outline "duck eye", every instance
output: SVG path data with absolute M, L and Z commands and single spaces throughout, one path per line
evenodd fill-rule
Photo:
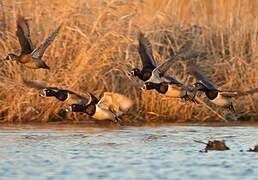
M 74 104 L 70 105 L 70 108 L 73 110 L 77 109 L 76 108 L 76 106 L 77 105 Z
M 52 95 L 53 93 L 53 91 L 49 89 L 45 89 L 45 94 L 48 95 Z
M 131 74 L 138 74 L 139 73 L 139 69 L 135 68 L 134 69 L 133 68 L 131 72 L 133 73 Z
M 70 105 L 71 110 L 75 112 L 81 112 L 82 110 L 82 106 L 75 104 L 71 104 L 73 105 Z
M 149 81 L 147 84 L 148 88 L 149 87 L 152 85 Z

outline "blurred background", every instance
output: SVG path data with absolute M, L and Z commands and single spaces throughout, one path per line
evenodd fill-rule
M 65 114 L 61 111 L 63 104 L 51 98 L 40 98 L 36 90 L 30 89 L 23 85 L 22 79 L 34 80 L 56 86 L 70 89 L 83 94 L 89 91 L 99 95 L 106 91 L 113 91 L 122 93 L 127 95 L 135 101 L 135 106 L 131 111 L 128 116 L 124 118 L 126 122 L 131 123 L 147 122 L 151 120 L 163 121 L 214 121 L 219 120 L 216 115 L 204 106 L 184 102 L 177 99 L 166 98 L 153 91 L 141 92 L 134 87 L 126 77 L 131 68 L 141 66 L 140 59 L 137 49 L 137 34 L 139 30 L 145 33 L 153 45 L 154 56 L 159 63 L 176 53 L 178 49 L 187 43 L 191 44 L 184 58 L 175 62 L 170 71 L 180 81 L 187 83 L 192 81 L 186 71 L 185 64 L 190 61 L 204 71 L 213 82 L 223 89 L 247 90 L 258 86 L 258 44 L 258 1 L 247 0 L 131 0 L 54 0 L 0 0 L 0 58 L 4 58 L 9 52 L 19 53 L 20 48 L 16 34 L 16 18 L 19 13 L 29 19 L 32 40 L 35 47 L 44 39 L 62 22 L 63 24 L 62 30 L 44 55 L 44 59 L 50 67 L 50 71 L 28 69 L 15 62 L 0 61 L 0 122 L 37 122 L 56 121 L 67 119 L 72 122 L 83 121 L 89 117 L 79 114 Z M 242 120 L 258 120 L 258 95 L 239 98 L 234 102 L 237 113 Z M 223 109 L 212 106 L 218 113 L 223 113 Z

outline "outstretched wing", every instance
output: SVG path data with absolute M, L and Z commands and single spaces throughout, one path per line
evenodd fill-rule
M 139 46 L 138 47 L 138 52 L 139 52 L 142 63 L 143 69 L 155 69 L 156 65 L 156 64 L 153 57 L 152 49 L 151 44 L 147 38 L 146 38 L 142 32 L 139 32 L 138 37 Z
M 56 36 L 57 36 L 62 25 L 59 25 L 57 29 L 53 32 L 52 33 L 42 44 L 33 51 L 32 56 L 35 58 L 40 58 L 38 59 L 42 58 L 43 55 L 45 51 L 48 47 L 54 40 Z
M 153 70 L 153 73 L 155 73 L 159 75 L 159 77 L 163 77 L 165 74 L 173 64 L 174 63 L 176 59 L 183 57 L 184 55 L 189 49 L 191 45 L 189 43 L 185 43 L 187 44 L 181 48 L 178 53 L 179 54 L 174 55 L 167 60 L 165 62 L 161 64 Z
M 164 75 L 172 65 L 174 62 L 174 60 L 179 56 L 175 55 L 173 56 L 167 60 L 163 63 L 156 67 L 153 71 L 153 73 L 158 75 L 159 77 L 163 77 Z
M 33 51 L 33 47 L 30 35 L 30 32 L 29 25 L 26 19 L 22 16 L 18 16 L 17 21 L 17 27 L 16 34 L 19 40 L 19 41 L 21 48 L 21 54 L 29 54 Z
M 140 82 L 136 80 L 135 76 L 130 76 L 126 74 L 127 78 L 128 76 L 129 81 L 133 86 L 137 88 L 141 88 L 143 85 L 144 84 L 143 81 L 140 81 Z
M 121 94 L 117 93 L 109 92 L 105 92 L 103 96 L 100 100 L 98 104 L 100 106 L 103 108 L 111 110 L 118 116 L 125 112 L 127 112 L 133 105 L 133 101 L 127 97 Z
M 186 41 L 186 43 L 178 50 L 178 54 L 176 54 L 180 57 L 188 59 L 191 58 L 192 54 L 193 54 L 192 52 L 193 40 L 190 40 Z
M 217 90 L 216 86 L 198 69 L 197 68 L 196 66 L 192 65 L 188 65 L 188 69 L 191 74 L 195 77 L 197 81 L 201 83 L 207 88 L 211 90 Z
M 172 84 L 176 84 L 180 85 L 181 84 L 182 86 L 182 83 L 176 79 L 170 76 L 164 75 L 163 79 L 164 79 L 165 82 L 168 82 Z
M 233 97 L 237 97 L 251 95 L 258 93 L 258 87 L 247 91 L 221 91 L 220 94 L 224 96 Z
M 69 93 L 70 97 L 68 101 L 66 102 L 69 104 L 77 103 L 82 104 L 88 104 L 90 100 L 90 98 L 85 97 L 77 93 L 66 89 L 55 87 L 48 86 L 47 84 L 40 82 L 32 81 L 23 79 L 23 83 L 28 87 L 33 88 L 39 90 L 49 89 L 62 92 L 61 91 Z
M 70 98 L 68 98 L 67 104 L 80 104 L 87 105 L 90 101 L 91 100 L 87 97 L 81 95 L 72 91 L 68 90 L 62 90 L 68 92 L 70 96 Z
M 40 82 L 39 82 L 28 80 L 23 79 L 23 83 L 28 87 L 33 88 L 39 90 L 46 89 L 44 88 L 49 88 L 47 84 Z

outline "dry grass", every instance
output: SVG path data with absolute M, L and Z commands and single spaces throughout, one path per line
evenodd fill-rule
M 140 92 L 132 86 L 126 76 L 127 71 L 134 66 L 141 66 L 136 46 L 137 44 L 136 35 L 139 29 L 147 34 L 154 46 L 154 53 L 160 63 L 172 54 L 185 43 L 191 41 L 193 45 L 185 59 L 175 62 L 171 71 L 179 80 L 187 82 L 189 79 L 184 67 L 186 61 L 191 61 L 199 65 L 217 85 L 224 88 L 244 90 L 258 86 L 258 43 L 258 1 L 248 0 L 196 0 L 192 1 L 184 0 L 105 0 L 101 1 L 95 0 L 58 0 L 54 1 L 46 0 L 1 0 L 0 5 L 0 57 L 4 57 L 10 51 L 19 51 L 19 44 L 15 35 L 16 17 L 18 13 L 32 19 L 30 23 L 33 43 L 37 44 L 62 22 L 65 24 L 55 41 L 47 51 L 44 58 L 52 70 L 33 70 L 27 69 L 14 62 L 0 62 L 0 114 L 1 122 L 47 121 L 56 119 L 62 104 L 51 98 L 40 98 L 37 91 L 26 88 L 21 82 L 22 78 L 46 82 L 50 85 L 65 87 L 82 93 L 87 91 L 91 91 L 98 95 L 105 91 L 114 91 L 123 93 L 135 100 L 136 104 L 131 113 L 136 121 L 156 117 L 169 117 L 169 119 L 192 120 L 203 120 L 218 119 L 211 111 L 200 105 L 186 104 L 178 100 L 165 98 L 154 92 Z M 251 97 L 244 97 L 235 102 L 237 112 L 244 117 L 258 117 L 258 95 Z M 86 119 L 84 115 L 71 114 L 70 118 L 75 121 Z M 195 24 L 202 28 L 201 33 L 191 30 Z M 218 108 L 214 107 L 219 112 L 223 112 Z

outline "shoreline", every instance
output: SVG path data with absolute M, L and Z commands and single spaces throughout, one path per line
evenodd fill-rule
M 61 122 L 42 122 L 10 123 L 6 122 L 2 123 L 0 123 L 0 130 L 20 130 L 18 129 L 25 130 L 35 129 L 64 130 L 86 130 L 84 129 L 93 130 L 112 130 L 128 128 L 157 128 L 161 127 L 182 126 L 191 126 L 214 127 L 257 127 L 258 129 L 258 122 L 256 121 L 239 121 L 217 122 L 182 122 L 178 121 L 172 122 L 163 122 L 165 121 L 157 122 L 159 121 L 152 122 L 148 122 L 140 124 L 135 123 L 125 124 L 118 125 L 111 122 L 101 122 L 103 123 L 95 122 L 78 122 L 65 121 Z

